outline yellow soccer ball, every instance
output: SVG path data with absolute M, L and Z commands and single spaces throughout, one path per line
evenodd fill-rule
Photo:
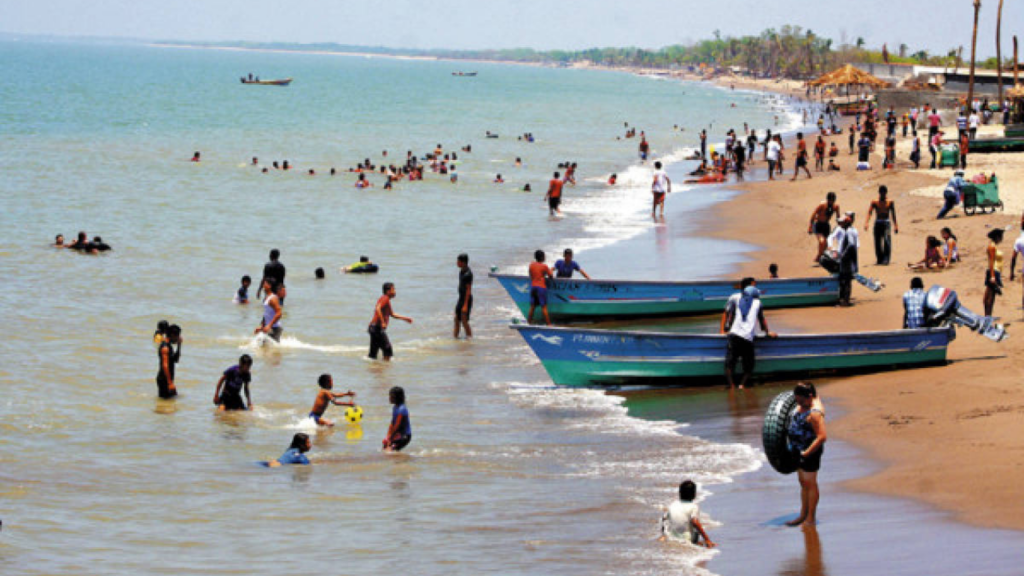
M 355 424 L 361 422 L 363 416 L 363 412 L 362 407 L 356 406 L 346 408 L 344 415 L 345 419 L 350 423 Z

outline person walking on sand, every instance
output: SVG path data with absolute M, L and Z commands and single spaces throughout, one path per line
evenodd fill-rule
M 1003 253 L 998 246 L 1003 240 L 1004 232 L 1003 228 L 997 228 L 990 231 L 987 235 L 990 241 L 987 250 L 988 261 L 985 278 L 984 311 L 985 316 L 992 316 L 996 295 L 1002 295 L 1003 282 L 1002 281 Z
M 175 324 L 168 327 L 164 338 L 160 343 L 158 349 L 159 368 L 156 380 L 159 398 L 168 399 L 178 396 L 175 384 L 175 366 L 180 360 L 182 341 L 180 326 Z M 177 349 L 173 348 L 176 343 Z
M 829 242 L 835 251 L 839 265 L 839 306 L 844 307 L 851 306 L 852 281 L 858 272 L 858 260 L 859 236 L 853 224 L 855 216 L 854 212 L 846 212 L 839 221 L 839 226 L 829 238 Z
M 944 204 L 937 215 L 936 219 L 943 219 L 947 213 L 960 203 L 962 192 L 962 188 L 965 184 L 963 179 L 964 173 L 962 170 L 957 170 L 947 184 L 943 192 Z
M 560 207 L 562 191 L 564 183 L 560 176 L 560 172 L 553 172 L 553 177 L 550 181 L 548 190 L 544 198 L 549 203 L 549 216 L 554 216 L 557 214 L 561 214 Z
M 824 171 L 824 160 L 826 153 L 826 145 L 823 137 L 819 135 L 814 147 L 816 171 L 820 172 Z
M 532 323 L 534 311 L 537 306 L 541 307 L 542 312 L 546 325 L 550 326 L 551 324 L 547 308 L 547 279 L 553 277 L 551 269 L 544 263 L 545 255 L 542 250 L 536 250 L 534 255 L 536 260 L 529 265 L 529 275 L 531 283 L 530 292 L 530 305 L 527 316 L 528 323 Z
M 1015 270 L 1018 256 L 1022 256 L 1022 262 L 1024 262 L 1024 216 L 1022 216 L 1021 223 L 1021 232 L 1014 244 L 1011 262 L 1010 281 L 1013 282 L 1015 277 Z M 1022 308 L 1024 308 L 1024 294 L 1022 294 Z M 1024 270 L 1021 271 L 1022 277 L 1024 277 Z M 951 230 L 948 235 L 952 235 Z
M 892 247 L 891 232 L 898 234 L 898 226 L 894 201 L 887 199 L 888 188 L 884 185 L 880 185 L 878 192 L 878 199 L 872 201 L 867 214 L 864 229 L 866 233 L 873 213 L 875 216 L 875 220 L 873 232 L 876 261 L 877 265 L 889 265 L 891 257 Z
M 457 339 L 460 333 L 460 328 L 464 328 L 467 340 L 472 338 L 472 331 L 469 323 L 473 302 L 472 286 L 473 280 L 473 274 L 468 264 L 469 260 L 468 254 L 463 253 L 458 255 L 457 260 L 457 267 L 459 268 L 458 283 L 458 300 L 455 308 L 453 337 Z
M 655 216 L 660 205 L 661 211 L 661 215 L 664 216 L 664 212 L 665 198 L 666 194 L 671 192 L 671 181 L 667 174 L 662 168 L 662 162 L 656 161 L 654 165 L 655 169 L 652 182 L 652 193 L 653 197 L 652 210 L 652 217 Z
M 799 175 L 801 168 L 806 174 L 808 179 L 811 179 L 811 174 L 808 168 L 808 157 L 807 146 L 802 133 L 797 134 L 798 141 L 794 172 L 794 176 L 789 180 L 795 181 Z
M 754 341 L 756 336 L 756 330 L 758 323 L 769 338 L 777 338 L 776 334 L 770 331 L 765 319 L 755 279 L 750 276 L 741 280 L 741 291 L 728 299 L 721 321 L 721 333 L 727 334 L 727 345 L 724 372 L 730 388 L 736 388 L 734 373 L 737 361 L 742 361 L 743 375 L 738 387 L 743 390 L 748 383 L 756 365 Z
M 394 313 L 391 302 L 397 295 L 396 289 L 393 283 L 387 282 L 382 285 L 382 295 L 375 304 L 374 314 L 368 329 L 370 340 L 369 358 L 376 360 L 379 352 L 383 352 L 383 361 L 389 362 L 393 355 L 393 350 L 387 334 L 387 328 L 392 317 L 413 324 L 413 318 L 400 315 Z
M 819 204 L 811 214 L 810 221 L 808 228 L 808 234 L 813 234 L 817 237 L 818 251 L 813 263 L 819 263 L 827 245 L 827 240 L 831 232 L 830 222 L 834 214 L 838 218 L 840 208 L 836 201 L 836 194 L 833 192 L 828 192 L 825 200 Z
M 774 139 L 770 139 L 766 144 L 766 149 L 765 158 L 768 164 L 769 170 L 769 180 L 774 180 L 774 175 L 776 171 L 776 165 L 780 162 L 781 154 L 781 145 Z
M 816 403 L 817 393 L 812 383 L 800 383 L 795 386 L 793 393 L 797 403 L 797 408 L 792 414 L 787 431 L 790 444 L 797 452 L 798 460 L 797 470 L 801 491 L 801 507 L 799 515 L 792 520 L 785 523 L 789 526 L 796 526 L 805 523 L 816 524 L 816 512 L 820 497 L 817 481 L 817 475 L 820 468 L 824 445 L 827 439 L 824 420 L 824 412 Z

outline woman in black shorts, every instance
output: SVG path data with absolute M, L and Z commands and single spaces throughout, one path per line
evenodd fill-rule
M 823 412 L 820 403 L 816 402 L 817 396 L 813 383 L 800 383 L 794 389 L 794 394 L 798 407 L 792 414 L 788 430 L 788 435 L 791 447 L 799 453 L 798 476 L 801 488 L 801 508 L 799 516 L 786 524 L 790 526 L 796 526 L 806 522 L 812 524 L 816 523 L 816 511 L 819 500 L 819 490 L 817 482 L 817 473 L 820 467 L 826 435 Z

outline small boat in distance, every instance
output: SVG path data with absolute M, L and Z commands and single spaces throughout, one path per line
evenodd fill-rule
M 476 77 L 478 73 L 476 72 L 464 72 L 461 71 L 457 72 L 452 72 L 452 75 L 455 76 Z
M 287 86 L 292 82 L 292 78 L 269 80 L 259 80 L 258 77 L 252 78 L 241 77 L 240 80 L 242 84 L 262 85 Z

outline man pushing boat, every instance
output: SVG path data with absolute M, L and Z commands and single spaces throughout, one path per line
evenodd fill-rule
M 755 367 L 755 354 L 754 341 L 758 323 L 769 338 L 776 338 L 777 334 L 770 331 L 765 319 L 755 279 L 750 276 L 741 280 L 741 291 L 728 299 L 722 319 L 721 332 L 727 335 L 727 350 L 725 360 L 725 375 L 730 388 L 736 387 L 734 376 L 735 365 L 738 360 L 742 361 L 743 374 L 739 384 L 740 389 L 745 388 Z

